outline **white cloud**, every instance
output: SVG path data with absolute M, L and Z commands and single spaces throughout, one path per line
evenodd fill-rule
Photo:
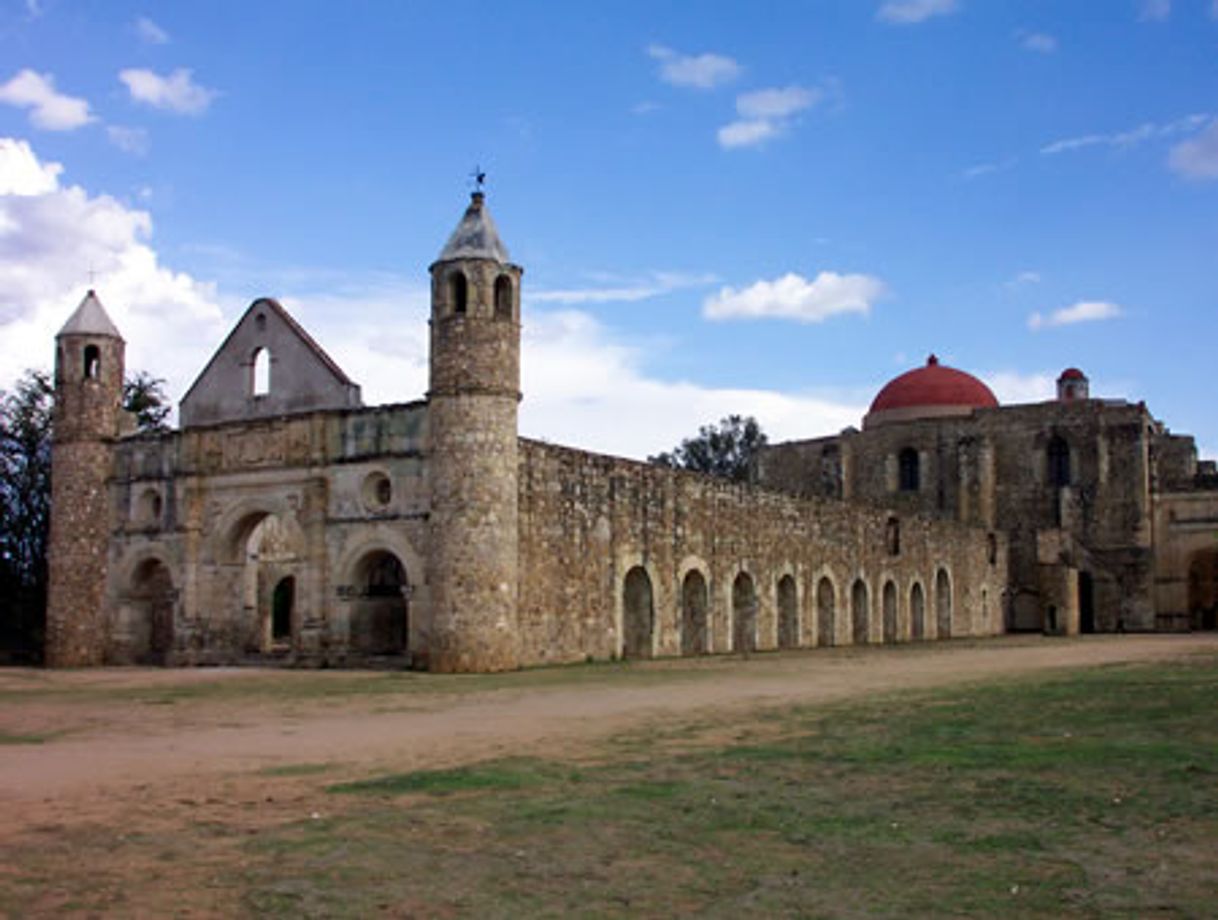
M 660 78 L 675 86 L 700 89 L 711 89 L 734 81 L 742 71 L 740 65 L 733 58 L 713 53 L 704 53 L 696 55 L 685 55 L 663 45 L 653 44 L 646 49 L 649 56 L 660 62 Z
M 999 371 L 979 374 L 1002 405 L 1041 402 L 1056 397 L 1056 375 L 1048 373 L 1034 373 L 1030 374 L 1008 371 Z
M 1019 158 L 1009 157 L 1004 160 L 977 164 L 966 169 L 961 174 L 963 178 L 970 180 L 1012 168 L 1017 164 Z
M 1122 149 L 1130 148 L 1151 140 L 1167 138 L 1196 131 L 1209 121 L 1211 116 L 1203 113 L 1190 115 L 1164 124 L 1148 122 L 1126 131 L 1083 135 L 1056 141 L 1044 146 L 1040 150 L 1041 154 L 1052 155 L 1075 151 L 1095 146 L 1104 146 Z
M 1052 35 L 1041 32 L 1020 30 L 1015 34 L 1020 46 L 1026 50 L 1043 54 L 1049 54 L 1055 52 L 1058 47 L 1058 40 Z
M 612 279 L 610 283 L 590 287 L 546 290 L 530 293 L 529 300 L 537 303 L 580 304 L 626 302 L 636 302 L 653 298 L 681 289 L 712 284 L 718 280 L 714 274 L 689 274 L 677 272 L 655 272 L 641 279 Z
M 96 120 L 90 112 L 90 106 L 86 100 L 65 95 L 55 90 L 53 77 L 49 74 L 41 74 L 28 69 L 23 69 L 0 88 L 0 102 L 30 110 L 30 119 L 34 126 L 47 130 L 62 131 L 77 129 Z
M 1177 173 L 1191 179 L 1218 179 L 1218 119 L 1213 119 L 1207 128 L 1194 138 L 1176 145 L 1170 150 L 1168 162 L 1171 169 Z
M 1023 270 L 1016 274 L 1007 284 L 1010 286 L 1015 286 L 1032 284 L 1036 284 L 1042 282 L 1042 277 L 1040 273 L 1032 270 Z
M 1169 18 L 1171 13 L 1171 0 L 1142 0 L 1140 14 L 1140 18 L 1144 20 L 1155 21 L 1163 21 Z
M 793 117 L 819 103 L 826 97 L 828 90 L 823 87 L 807 88 L 796 84 L 780 88 L 770 88 L 739 94 L 736 100 L 738 119 L 723 126 L 716 132 L 719 145 L 727 149 L 759 145 L 786 132 Z M 837 81 L 829 80 L 825 84 L 837 92 Z
M 107 137 L 112 144 L 125 152 L 143 156 L 149 151 L 149 140 L 148 133 L 144 128 L 130 127 L 118 125 L 106 125 Z
M 224 327 L 214 288 L 162 265 L 151 246 L 152 222 L 148 213 L 131 208 L 107 195 L 91 195 L 79 186 L 61 184 L 61 165 L 41 162 L 25 140 L 0 139 L 0 387 L 7 387 L 28 366 L 49 368 L 53 358 L 53 337 L 82 297 L 91 271 L 102 302 L 128 341 L 127 365 L 134 369 L 145 369 L 168 380 L 170 395 L 179 398 L 213 343 L 219 343 Z
M 1035 312 L 1028 318 L 1028 325 L 1031 330 L 1113 319 L 1123 314 L 1121 308 L 1115 303 L 1103 301 L 1080 301 L 1070 306 L 1059 309 L 1046 316 L 1039 312 Z
M 178 68 L 166 77 L 146 69 L 125 69 L 119 72 L 119 78 L 127 87 L 133 100 L 147 104 L 155 108 L 180 114 L 199 115 L 205 111 L 219 93 L 215 90 L 198 85 L 193 80 L 191 69 Z
M 957 11 L 959 7 L 957 0 L 890 0 L 881 5 L 876 15 L 877 19 L 894 24 L 916 24 L 936 16 L 948 15 Z
M 868 314 L 873 303 L 886 289 L 880 280 L 864 274 L 841 274 L 823 270 L 811 281 L 795 273 L 789 273 L 772 281 L 760 280 L 741 290 L 726 286 L 703 302 L 703 317 L 713 320 L 771 318 L 790 319 L 805 323 L 821 322 L 831 316 L 844 313 Z
M 170 36 L 164 29 L 147 17 L 140 17 L 136 20 L 135 29 L 137 34 L 141 40 L 148 44 L 157 45 L 162 45 L 170 42 Z

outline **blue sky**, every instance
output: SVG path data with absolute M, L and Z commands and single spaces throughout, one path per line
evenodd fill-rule
M 773 438 L 813 437 L 856 423 L 883 382 L 934 353 L 988 381 L 1004 403 L 1049 398 L 1056 374 L 1074 364 L 1091 376 L 1093 395 L 1144 401 L 1172 430 L 1196 433 L 1205 454 L 1218 448 L 1211 380 L 1218 330 L 1218 0 L 831 0 L 782 3 L 149 3 L 0 0 L 0 387 L 27 366 L 50 365 L 52 336 L 93 281 L 128 342 L 128 364 L 165 377 L 176 401 L 253 297 L 276 295 L 361 385 L 368 403 L 418 398 L 426 388 L 426 269 L 462 213 L 475 163 L 488 171 L 488 203 L 525 278 L 524 433 L 635 457 L 657 451 L 730 412 L 756 413 Z

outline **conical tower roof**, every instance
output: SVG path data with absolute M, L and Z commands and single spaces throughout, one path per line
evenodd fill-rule
M 462 259 L 487 259 L 503 263 L 511 262 L 508 252 L 500 238 L 494 222 L 485 206 L 483 192 L 476 191 L 471 194 L 470 204 L 436 261 L 441 262 Z
M 68 335 L 96 335 L 122 339 L 121 334 L 106 312 L 94 290 L 90 289 L 74 312 L 59 332 L 57 337 Z

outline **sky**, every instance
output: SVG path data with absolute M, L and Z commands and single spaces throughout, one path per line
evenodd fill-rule
M 1093 396 L 1144 402 L 1173 431 L 1195 434 L 1204 457 L 1218 452 L 1214 381 L 1218 332 L 1218 0 L 811 0 L 758 3 L 615 2 L 180 2 L 0 0 L 0 388 L 53 359 L 53 337 L 91 285 L 126 338 L 128 368 L 159 376 L 176 403 L 253 298 L 276 296 L 362 388 L 366 404 L 421 399 L 427 387 L 427 270 L 465 209 L 475 168 L 487 172 L 486 200 L 514 261 L 524 267 L 522 434 L 640 459 L 731 413 L 755 414 L 772 440 L 816 437 L 858 424 L 882 384 L 933 354 L 986 380 L 1003 404 L 1051 399 L 1059 372 L 1076 365 L 1090 376 Z

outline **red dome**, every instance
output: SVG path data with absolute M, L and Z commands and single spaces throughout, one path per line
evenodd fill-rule
M 1085 380 L 1086 378 L 1082 371 L 1075 367 L 1069 367 L 1061 373 L 1059 380 Z
M 958 414 L 952 410 L 969 411 L 975 408 L 993 408 L 998 406 L 998 401 L 990 389 L 976 377 L 956 369 L 940 365 L 936 356 L 931 355 L 925 366 L 907 372 L 895 378 L 882 388 L 871 405 L 869 416 L 884 413 L 894 420 L 920 417 L 924 414 L 915 410 L 927 409 L 926 415 Z M 881 421 L 885 416 L 869 418 L 872 423 Z

